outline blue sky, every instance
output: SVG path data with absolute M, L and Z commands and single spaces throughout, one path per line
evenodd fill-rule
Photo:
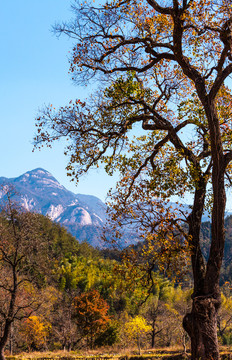
M 68 53 L 72 46 L 72 41 L 65 37 L 57 38 L 51 31 L 54 24 L 71 18 L 70 0 L 12 0 L 2 2 L 0 16 L 0 44 L 1 48 L 0 67 L 0 117 L 1 121 L 0 144 L 0 176 L 11 177 L 16 177 L 27 171 L 38 167 L 42 167 L 50 172 L 66 187 L 76 193 L 91 194 L 104 200 L 110 187 L 114 186 L 115 179 L 104 174 L 103 171 L 91 172 L 80 180 L 78 187 L 73 184 L 66 175 L 65 167 L 68 159 L 63 155 L 63 144 L 57 144 L 52 149 L 45 149 L 41 151 L 32 152 L 33 146 L 33 137 L 35 133 L 35 118 L 38 113 L 38 109 L 42 108 L 44 104 L 52 103 L 57 107 L 67 104 L 69 100 L 83 97 L 88 95 L 88 89 L 74 86 L 68 74 L 69 65 L 68 60 Z
M 27 171 L 40 167 L 49 171 L 67 188 L 75 193 L 90 194 L 97 196 L 104 201 L 109 189 L 115 186 L 116 179 L 106 175 L 103 170 L 93 171 L 81 178 L 77 187 L 67 176 L 65 168 L 68 160 L 63 154 L 63 144 L 57 144 L 51 149 L 45 149 L 41 151 L 32 152 L 33 146 L 33 137 L 35 133 L 35 119 L 39 109 L 45 104 L 51 103 L 56 107 L 66 105 L 71 99 L 82 98 L 88 96 L 88 89 L 74 86 L 68 74 L 69 67 L 68 58 L 69 51 L 72 47 L 72 41 L 65 36 L 58 39 L 52 32 L 52 25 L 69 19 L 73 16 L 70 8 L 71 0 L 12 0 L 10 1 L 2 1 L 0 15 L 0 45 L 1 49 L 0 66 L 0 121 L 1 125 L 0 138 L 0 176 L 11 177 L 16 177 Z

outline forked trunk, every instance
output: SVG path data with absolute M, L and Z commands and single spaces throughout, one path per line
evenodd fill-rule
M 191 360 L 219 360 L 220 358 L 218 346 L 217 333 L 217 315 L 218 309 L 220 305 L 220 298 L 216 299 L 211 297 L 203 296 L 198 296 L 193 299 L 192 312 L 184 317 L 183 324 L 184 327 L 191 339 Z
M 200 245 L 200 230 L 202 214 L 204 206 L 206 184 L 203 176 L 199 181 L 197 190 L 196 188 L 194 203 L 192 212 L 189 217 L 189 228 L 190 244 L 192 251 L 192 264 L 194 283 L 194 292 L 192 296 L 193 301 L 191 313 L 187 314 L 184 318 L 183 323 L 184 328 L 190 336 L 191 342 L 191 360 L 220 360 L 217 334 L 217 315 L 221 302 L 219 284 L 220 270 L 223 256 L 224 242 L 224 216 L 225 202 L 224 179 L 224 171 L 221 171 L 220 165 L 223 164 L 223 159 L 214 165 L 213 174 L 218 183 L 216 187 L 214 183 L 214 198 L 212 220 L 212 238 L 209 257 L 207 265 L 203 257 Z

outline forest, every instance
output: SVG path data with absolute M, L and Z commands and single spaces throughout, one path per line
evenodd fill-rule
M 1 325 L 0 340 L 1 354 L 11 355 L 25 352 L 66 350 L 71 351 L 102 349 L 113 349 L 117 352 L 121 349 L 132 349 L 138 354 L 145 349 L 176 347 L 185 351 L 189 346 L 189 339 L 182 326 L 183 316 L 191 305 L 192 283 L 192 276 L 188 265 L 182 275 L 174 273 L 170 276 L 154 267 L 152 274 L 148 274 L 145 264 L 132 267 L 134 253 L 141 251 L 143 244 L 132 245 L 123 250 L 116 248 L 95 249 L 86 242 L 80 243 L 61 226 L 42 215 L 26 212 L 16 208 L 10 201 L 8 206 L 0 215 L 0 267 L 1 271 L 0 290 L 0 321 Z M 231 265 L 232 217 L 227 217 L 226 223 L 226 253 L 221 278 L 222 304 L 218 317 L 218 336 L 221 345 L 232 345 L 232 291 L 231 287 L 232 273 Z M 203 223 L 201 234 L 204 246 L 204 256 L 208 256 L 210 237 L 210 223 Z

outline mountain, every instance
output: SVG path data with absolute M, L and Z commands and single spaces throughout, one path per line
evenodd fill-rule
M 106 206 L 101 200 L 94 196 L 79 194 L 75 194 L 64 187 L 47 171 L 41 168 L 37 168 L 22 175 L 16 178 L 10 178 L 0 177 L 0 187 L 7 184 L 12 185 L 16 193 L 14 200 L 18 202 L 21 206 L 27 210 L 47 215 L 52 220 L 58 222 L 67 228 L 70 233 L 76 237 L 80 241 L 87 240 L 92 246 L 101 246 L 100 232 L 106 218 Z M 5 200 L 3 191 L 0 191 L 0 200 L 1 204 Z
M 14 178 L 10 178 L 0 177 L 0 207 L 5 200 L 3 191 L 1 191 L 1 187 L 7 184 L 11 185 L 15 190 L 16 194 L 13 199 L 27 210 L 49 216 L 51 220 L 58 222 L 62 225 L 74 236 L 80 241 L 86 241 L 95 247 L 104 247 L 101 238 L 101 231 L 106 219 L 106 205 L 98 198 L 90 195 L 76 194 L 68 190 L 62 185 L 47 171 L 41 168 L 37 168 L 18 177 Z M 134 225 L 125 227 L 122 238 L 120 240 L 120 246 L 124 247 L 139 240 L 138 235 L 138 231 L 136 223 Z M 189 205 L 180 204 L 181 208 L 186 214 L 190 211 Z M 210 220 L 208 212 L 203 215 L 203 222 Z M 178 208 L 177 203 L 171 203 L 173 209 Z M 111 239 L 115 236 L 109 232 L 109 236 Z M 225 215 L 230 215 L 230 212 Z

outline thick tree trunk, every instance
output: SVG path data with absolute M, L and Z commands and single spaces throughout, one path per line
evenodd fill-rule
M 204 198 L 203 186 L 202 190 L 198 189 L 195 195 L 196 207 L 193 207 L 193 211 L 189 219 L 189 233 L 192 238 L 192 264 L 194 280 L 194 291 L 192 296 L 193 300 L 192 307 L 192 311 L 184 317 L 183 324 L 184 328 L 190 336 L 191 342 L 191 360 L 220 360 L 217 336 L 217 315 L 221 302 L 219 286 L 220 269 L 222 261 L 224 244 L 224 220 L 225 198 L 223 175 L 221 171 L 217 178 L 219 179 L 217 192 L 214 197 L 214 206 L 212 218 L 212 239 L 209 259 L 206 265 L 201 252 L 199 239 L 200 233 L 200 220 L 201 216 L 199 196 L 202 191 L 201 197 Z
M 192 263 L 194 282 L 194 291 L 192 296 L 193 300 L 192 307 L 192 311 L 184 317 L 183 324 L 184 328 L 190 336 L 191 342 L 191 356 L 192 360 L 220 360 L 217 336 L 217 314 L 221 302 L 219 288 L 219 277 L 224 244 L 224 221 L 222 216 L 218 217 L 218 212 L 214 210 L 220 205 L 220 215 L 222 215 L 224 210 L 225 198 L 223 192 L 224 184 L 221 180 L 219 185 L 221 196 L 219 201 L 217 193 L 214 197 L 214 207 L 212 221 L 217 230 L 213 229 L 213 234 L 209 260 L 206 266 L 200 247 L 200 232 L 201 220 L 204 204 L 206 184 L 203 177 L 199 181 L 199 185 L 196 190 L 193 209 L 189 219 L 189 225 L 190 245 L 192 249 Z M 222 180 L 224 174 L 219 178 Z
M 193 299 L 192 312 L 184 317 L 183 324 L 184 328 L 190 336 L 191 342 L 191 359 L 196 360 L 220 360 L 217 336 L 217 315 L 218 309 L 220 305 L 220 298 L 216 299 L 211 297 L 203 296 L 198 296 Z

